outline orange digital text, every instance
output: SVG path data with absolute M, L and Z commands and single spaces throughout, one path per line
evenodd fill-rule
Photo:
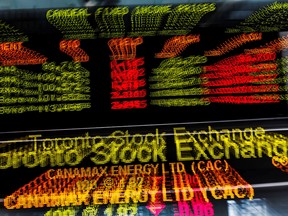
M 142 37 L 135 38 L 131 38 L 127 37 L 125 38 L 117 38 L 111 39 L 108 41 L 108 45 L 112 53 L 111 58 L 113 60 L 123 60 L 134 59 L 136 56 L 136 47 L 144 42 Z
M 201 42 L 200 41 L 200 35 L 185 35 L 183 36 L 174 36 L 174 37 L 169 39 L 166 41 L 162 50 L 160 53 L 156 53 L 155 56 L 157 58 L 170 58 L 175 57 L 181 54 L 186 48 L 188 46 L 193 43 Z

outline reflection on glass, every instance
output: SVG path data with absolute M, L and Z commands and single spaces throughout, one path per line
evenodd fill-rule
M 227 201 L 228 207 L 228 216 L 241 216 L 245 214 L 247 216 L 281 216 L 276 211 L 269 203 L 265 198 L 256 198 L 258 199 L 248 200 L 229 200 Z

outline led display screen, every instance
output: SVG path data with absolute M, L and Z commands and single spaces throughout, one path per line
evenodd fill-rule
M 272 127 L 275 121 L 266 121 L 257 122 L 237 122 L 210 124 L 184 124 L 132 127 L 94 128 L 78 130 L 36 131 L 2 133 L 0 160 L 2 182 L 1 192 L 2 202 L 1 215 L 33 214 L 44 215 L 188 215 L 235 215 L 230 212 L 245 211 L 252 214 L 255 208 L 264 215 L 284 215 L 287 210 L 286 204 L 287 182 L 287 128 Z M 286 122 L 282 120 L 278 120 L 276 126 Z
M 3 130 L 53 128 L 57 119 L 58 128 L 69 127 L 163 123 L 190 121 L 216 120 L 257 117 L 285 116 L 287 112 L 286 75 L 287 28 L 285 24 L 287 3 L 259 3 L 252 13 L 240 21 L 236 19 L 227 19 L 236 12 L 224 3 L 209 3 L 189 4 L 113 6 L 78 8 L 10 10 L 1 12 L 0 61 L 1 65 L 0 110 L 1 118 L 7 121 L 18 122 L 11 127 L 7 125 L 3 126 Z M 227 17 L 220 17 L 222 8 L 226 8 Z M 276 19 L 265 19 L 270 15 Z M 68 125 L 68 119 L 74 119 Z M 238 3 L 242 8 L 246 5 Z M 34 122 L 26 120 L 32 118 Z
M 0 14 L 0 163 L 1 182 L 0 191 L 0 215 L 89 216 L 137 215 L 160 216 L 235 216 L 242 215 L 281 216 L 287 214 L 287 174 L 288 170 L 287 139 L 287 93 L 288 3 L 259 1 L 211 2 L 204 3 L 100 6 L 76 8 L 62 8 L 2 10 Z

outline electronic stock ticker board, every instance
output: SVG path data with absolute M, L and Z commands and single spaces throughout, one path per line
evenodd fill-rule
M 0 166 L 1 172 L 1 215 L 97 215 L 191 215 L 196 216 L 231 215 L 234 210 L 252 214 L 255 207 L 263 215 L 282 215 L 288 208 L 282 206 L 287 190 L 287 133 L 284 120 L 287 112 L 287 64 L 288 32 L 287 16 L 288 2 L 261 3 L 254 5 L 255 11 L 240 20 L 228 19 L 230 10 L 226 3 L 209 3 L 190 4 L 111 6 L 81 8 L 37 9 L 5 11 L 0 12 L 0 98 L 1 138 Z M 276 122 L 242 120 L 252 118 L 284 118 Z M 267 190 L 269 183 L 276 185 L 278 190 Z M 244 3 L 230 3 L 234 5 L 243 7 Z M 234 122 L 222 121 L 230 119 L 240 120 Z M 224 17 L 223 8 L 228 8 Z

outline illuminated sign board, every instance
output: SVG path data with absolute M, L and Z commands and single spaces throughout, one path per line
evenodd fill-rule
M 4 119 L 17 119 L 17 128 L 22 130 L 28 126 L 32 129 L 38 128 L 53 128 L 52 124 L 57 119 L 61 123 L 61 127 L 74 127 L 90 125 L 94 126 L 109 125 L 119 122 L 126 124 L 151 123 L 183 121 L 213 120 L 227 118 L 266 117 L 276 115 L 286 115 L 287 111 L 286 77 L 287 57 L 285 53 L 287 46 L 287 35 L 283 32 L 279 35 L 279 31 L 285 31 L 284 21 L 287 3 L 275 3 L 262 6 L 241 22 L 230 24 L 224 22 L 221 26 L 209 24 L 219 14 L 218 9 L 225 6 L 221 3 L 203 3 L 130 6 L 48 9 L 39 10 L 32 16 L 33 11 L 13 11 L 13 15 L 6 13 L 0 15 L 1 24 L 0 29 L 3 33 L 0 37 L 0 117 Z M 277 19 L 265 20 L 265 16 L 273 11 L 277 15 Z M 40 117 L 35 119 L 36 124 L 32 126 L 25 119 L 36 116 Z M 75 124 L 67 126 L 67 119 L 74 119 Z M 31 14 L 31 20 L 19 18 Z M 173 119 L 180 112 L 181 116 Z
M 218 120 L 285 116 L 287 112 L 287 28 L 287 15 L 288 3 L 261 4 L 257 10 L 240 21 L 226 22 L 218 17 L 226 7 L 222 2 L 184 4 L 113 6 L 32 10 L 4 11 L 0 15 L 0 118 L 2 123 L 0 129 L 0 169 L 1 177 L 0 204 L 0 215 L 9 216 L 21 212 L 48 216 L 71 215 L 120 215 L 229 216 L 221 208 L 229 203 L 235 207 L 237 202 L 256 202 L 259 197 L 268 200 L 272 203 L 273 199 L 267 195 L 263 183 L 280 184 L 283 191 L 287 191 L 288 156 L 287 151 L 287 129 L 274 130 L 260 123 L 212 124 Z
M 259 126 L 253 127 L 238 127 L 224 126 L 220 128 L 209 125 L 196 128 L 191 125 L 172 125 L 168 126 L 133 128 L 102 128 L 75 130 L 65 130 L 54 132 L 49 131 L 21 133 L 17 135 L 7 133 L 6 138 L 1 141 L 0 165 L 1 173 L 15 173 L 3 181 L 9 181 L 15 174 L 24 170 L 27 176 L 22 178 L 20 187 L 6 188 L 3 204 L 7 212 L 11 211 L 20 210 L 51 208 L 45 212 L 46 215 L 57 214 L 55 212 L 83 212 L 94 211 L 101 215 L 108 215 L 109 210 L 112 215 L 119 211 L 140 213 L 167 214 L 170 210 L 175 214 L 199 212 L 198 215 L 217 215 L 216 203 L 235 199 L 252 200 L 261 193 L 257 187 L 257 182 L 261 182 L 262 177 L 268 178 L 264 171 L 259 178 L 251 173 L 243 175 L 243 168 L 249 163 L 259 163 L 264 166 L 281 179 L 285 180 L 287 173 L 287 133 L 285 129 L 276 131 Z M 39 174 L 29 171 L 37 169 Z

